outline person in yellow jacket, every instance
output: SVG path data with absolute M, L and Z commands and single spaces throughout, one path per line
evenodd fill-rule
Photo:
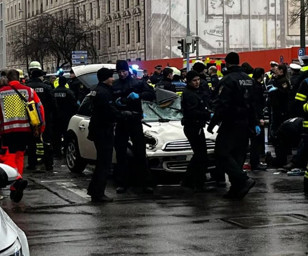
M 56 89 L 59 85 L 59 77 L 63 76 L 64 75 L 64 71 L 61 69 L 59 69 L 57 73 L 58 73 L 58 75 L 56 79 L 54 80 L 53 85 L 54 89 Z M 65 85 L 65 88 L 69 89 L 69 86 L 67 82 Z

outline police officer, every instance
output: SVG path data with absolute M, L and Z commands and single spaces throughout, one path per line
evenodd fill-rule
M 92 202 L 111 202 L 113 199 L 105 195 L 105 190 L 107 182 L 107 178 L 111 167 L 114 141 L 114 126 L 117 116 L 119 116 L 119 112 L 114 104 L 111 86 L 112 86 L 114 79 L 112 70 L 105 68 L 101 68 L 97 73 L 98 80 L 99 82 L 97 86 L 91 93 L 93 105 L 93 111 L 89 125 L 89 133 L 88 138 L 94 142 L 97 154 L 96 166 L 90 183 L 88 189 L 88 194 L 91 195 Z
M 141 103 L 141 99 L 146 100 L 152 100 L 156 97 L 153 88 L 148 85 L 144 81 L 132 78 L 129 70 L 128 63 L 124 60 L 118 60 L 116 64 L 116 69 L 120 78 L 114 82 L 113 88 L 113 95 L 118 109 L 122 111 L 132 111 L 135 113 L 134 118 L 127 120 L 121 120 L 117 122 L 115 130 L 115 146 L 117 162 L 117 175 L 119 186 L 116 191 L 119 193 L 123 193 L 127 190 L 129 183 L 127 150 L 128 140 L 130 139 L 132 143 L 132 149 L 135 157 L 136 169 L 139 173 L 143 187 L 145 192 L 153 192 L 149 178 L 149 172 L 147 164 L 145 143 L 142 124 L 141 122 L 143 113 Z
M 74 93 L 77 100 L 78 104 L 81 104 L 86 95 L 90 92 L 90 90 L 80 82 L 80 81 L 76 76 L 73 70 L 70 70 L 70 79 L 68 83 L 69 87 Z
M 59 86 L 53 91 L 56 102 L 57 107 L 56 108 L 55 118 L 54 133 L 54 152 L 57 157 L 62 157 L 62 138 L 64 138 L 70 119 L 77 111 L 78 107 L 77 101 L 74 94 L 70 89 L 66 88 L 67 81 L 64 76 L 59 76 Z M 65 146 L 65 141 L 64 144 Z
M 166 67 L 163 71 L 163 77 L 159 82 L 155 84 L 155 88 L 160 88 L 162 89 L 171 91 L 176 92 L 176 90 L 175 86 L 172 82 L 173 76 L 173 69 Z
M 230 191 L 223 197 L 233 199 L 240 199 L 244 197 L 255 184 L 254 180 L 248 177 L 242 168 L 246 157 L 246 152 L 248 144 L 250 133 L 252 129 L 256 129 L 256 132 L 260 132 L 260 128 L 257 124 L 254 108 L 252 104 L 253 101 L 251 93 L 253 82 L 251 78 L 246 73 L 242 72 L 239 62 L 239 56 L 236 52 L 231 52 L 225 57 L 228 74 L 221 79 L 219 84 L 220 88 L 217 104 L 216 102 L 214 115 L 208 127 L 208 131 L 211 132 L 215 125 L 221 123 L 216 140 L 215 151 L 216 160 L 222 170 L 228 174 L 231 184 Z
M 183 115 L 182 124 L 184 127 L 184 132 L 190 144 L 194 154 L 189 163 L 183 180 L 181 185 L 193 188 L 197 192 L 202 192 L 205 179 L 205 174 L 207 167 L 207 149 L 206 140 L 203 128 L 205 127 L 206 121 L 210 120 L 211 113 L 208 109 L 208 102 L 206 102 L 207 98 L 205 96 L 203 87 L 200 87 L 200 75 L 195 71 L 189 71 L 186 76 L 187 82 L 187 86 L 184 90 L 182 96 L 182 101 L 181 103 Z
M 45 72 L 39 69 L 33 70 L 31 75 L 32 77 L 31 81 L 29 81 L 27 85 L 35 90 L 41 101 L 44 107 L 45 113 L 45 123 L 46 127 L 43 136 L 43 147 L 44 151 L 43 159 L 45 166 L 45 170 L 49 171 L 53 169 L 53 152 L 51 144 L 52 143 L 53 117 L 53 112 L 55 111 L 56 107 L 55 99 L 52 90 L 50 86 L 42 82 Z M 40 138 L 35 138 L 33 137 L 30 141 L 28 147 L 28 169 L 34 169 L 37 164 L 37 160 L 36 151 L 38 150 L 37 143 L 41 143 Z
M 156 84 L 157 83 L 163 78 L 162 69 L 162 65 L 159 65 L 155 66 L 154 74 L 151 77 L 150 75 L 150 80 L 152 84 Z

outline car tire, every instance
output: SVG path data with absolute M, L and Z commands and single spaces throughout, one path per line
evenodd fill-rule
M 83 158 L 80 155 L 78 144 L 77 140 L 73 137 L 71 136 L 67 138 L 66 153 L 66 162 L 67 166 L 71 172 L 76 173 L 82 173 L 84 170 L 87 164 L 87 161 Z

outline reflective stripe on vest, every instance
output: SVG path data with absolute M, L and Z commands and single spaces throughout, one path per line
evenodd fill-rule
M 307 97 L 306 95 L 299 93 L 297 93 L 295 97 L 296 100 L 302 101 L 306 101 Z
M 308 121 L 303 121 L 303 128 L 308 128 Z

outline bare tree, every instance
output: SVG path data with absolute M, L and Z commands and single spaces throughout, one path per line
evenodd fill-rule
M 93 38 L 93 32 L 99 27 L 88 22 L 82 22 L 77 18 L 73 16 L 63 17 L 58 17 L 55 15 L 45 14 L 45 13 L 38 16 L 27 24 L 27 30 L 24 26 L 20 31 L 15 34 L 12 46 L 14 49 L 14 57 L 18 59 L 23 58 L 27 56 L 33 59 L 39 60 L 43 66 L 44 59 L 52 57 L 56 58 L 56 66 L 58 68 L 68 63 L 72 66 L 72 51 L 81 49 L 84 50 L 90 49 L 91 56 L 96 56 L 97 53 Z
M 306 0 L 304 2 L 304 7 L 305 8 L 301 9 L 301 0 L 291 0 L 289 4 L 290 4 L 291 10 L 292 10 L 291 13 L 290 25 L 292 25 L 298 21 L 300 19 L 301 13 L 303 13 L 307 15 L 308 11 L 308 1 Z

